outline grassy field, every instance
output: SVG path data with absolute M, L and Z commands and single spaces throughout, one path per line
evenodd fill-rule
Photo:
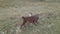
M 58 2 L 33 2 L 29 1 L 31 2 L 27 1 L 22 1 L 20 0 L 21 1 L 17 0 L 13 1 L 15 0 L 11 1 L 13 0 L 8 1 L 6 0 L 6 2 L 4 1 L 0 1 L 0 33 L 1 34 L 1 32 L 5 32 L 5 34 L 60 34 L 60 3 Z M 31 27 L 31 24 L 27 23 L 25 28 L 21 29 L 19 29 L 20 25 L 22 24 L 22 20 L 21 16 L 24 16 L 28 13 L 31 12 L 34 14 L 41 14 L 39 20 L 38 20 L 40 24 L 36 25 L 38 26 L 32 25 Z M 17 25 L 16 26 L 16 24 L 17 24 Z

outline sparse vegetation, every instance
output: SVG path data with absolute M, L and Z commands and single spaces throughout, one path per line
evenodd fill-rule
M 5 34 L 60 34 L 60 22 L 59 24 L 60 20 L 60 3 L 58 2 L 35 2 L 37 1 L 34 2 L 21 0 L 7 0 L 9 1 L 5 0 L 0 0 L 0 33 L 1 34 L 1 32 L 5 32 Z M 39 19 L 39 23 L 41 23 L 36 26 L 32 25 L 31 27 L 31 24 L 27 23 L 25 28 L 24 28 L 20 30 L 19 29 L 19 28 L 22 23 L 21 15 L 22 16 L 23 16 L 27 13 L 28 13 L 31 12 L 34 14 L 41 14 Z M 48 0 L 46 0 L 46 1 L 47 1 Z M 17 26 L 18 26 L 18 27 L 17 28 Z

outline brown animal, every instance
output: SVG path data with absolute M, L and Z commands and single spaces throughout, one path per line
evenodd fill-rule
M 30 17 L 26 17 L 22 16 L 23 22 L 21 26 L 22 27 L 23 25 L 24 27 L 27 22 L 34 24 L 35 26 L 39 18 L 39 17 L 38 13 L 37 15 L 34 15 Z

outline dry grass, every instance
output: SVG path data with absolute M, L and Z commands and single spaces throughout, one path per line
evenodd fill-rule
M 20 0 L 8 3 L 8 7 L 6 3 L 1 4 L 3 3 L 1 3 L 0 6 L 0 34 L 3 30 L 6 34 L 60 34 L 60 26 L 59 28 L 60 24 L 59 21 L 60 23 L 60 3 L 53 2 L 55 3 L 47 2 L 36 2 L 22 1 L 18 1 Z M 28 13 L 31 12 L 34 14 L 42 14 L 40 16 L 39 23 L 41 23 L 37 25 L 39 26 L 36 26 L 32 25 L 32 27 L 29 23 L 25 25 L 27 26 L 26 27 L 20 30 L 19 29 L 19 28 L 22 23 L 21 15 L 22 16 L 23 16 Z M 5 5 L 4 6 L 4 4 L 5 4 Z M 17 28 L 17 26 L 18 26 L 18 27 Z

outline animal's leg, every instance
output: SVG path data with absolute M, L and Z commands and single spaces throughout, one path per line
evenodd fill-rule
M 33 22 L 31 23 L 37 26 L 35 22 Z
M 34 22 L 37 24 L 35 25 L 41 25 L 39 22 L 39 21 Z
M 36 20 L 35 21 L 34 19 L 33 24 L 37 26 L 37 24 L 38 24 Z
M 24 25 L 25 27 L 26 21 L 23 21 L 23 25 L 22 23 L 21 27 L 21 29 Z
M 37 24 L 39 24 L 38 19 L 36 19 L 33 21 Z
M 37 23 L 35 22 L 37 21 L 33 20 L 33 24 Z

